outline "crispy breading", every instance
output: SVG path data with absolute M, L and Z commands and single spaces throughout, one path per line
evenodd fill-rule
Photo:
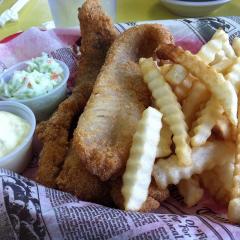
M 149 196 L 155 199 L 156 201 L 161 202 L 162 202 L 169 197 L 169 190 L 167 189 L 163 190 L 158 187 L 154 179 L 152 177 L 151 185 L 150 183 L 149 190 Z
M 153 178 L 149 187 L 148 197 L 146 201 L 143 204 L 140 210 L 138 211 L 143 212 L 147 212 L 152 211 L 159 208 L 160 207 L 160 203 L 162 202 L 169 197 L 169 192 L 166 188 L 166 190 L 160 190 L 157 186 L 154 180 Z M 122 181 L 121 178 L 118 178 L 118 179 L 112 182 L 111 183 L 111 196 L 113 201 L 118 208 L 123 209 L 124 209 L 124 200 L 123 196 L 121 192 L 122 185 Z
M 83 110 L 90 95 L 97 76 L 104 62 L 106 54 L 110 46 L 117 35 L 117 33 L 112 22 L 109 17 L 105 15 L 100 5 L 99 0 L 87 0 L 79 11 L 79 15 L 82 39 L 81 50 L 81 58 L 80 58 L 78 74 L 76 81 L 76 85 L 71 96 L 60 104 L 57 110 L 48 121 L 38 125 L 37 134 L 43 144 L 43 148 L 40 155 L 39 167 L 37 175 L 37 181 L 49 187 L 56 187 L 56 178 L 60 171 L 69 147 L 69 132 L 74 118 L 78 117 Z
M 91 175 L 81 163 L 78 158 L 79 158 L 77 153 L 71 146 L 66 157 L 64 165 L 64 169 L 59 175 L 57 179 L 57 185 L 61 190 L 73 193 L 82 200 L 86 201 L 90 201 L 98 203 L 106 204 L 110 203 L 110 192 L 109 188 L 108 183 L 102 182 L 95 176 Z
M 119 38 L 115 40 L 109 51 L 104 65 L 98 77 L 91 96 L 82 115 L 79 120 L 77 129 L 75 130 L 73 143 L 79 155 L 81 161 L 91 173 L 99 177 L 102 181 L 106 181 L 112 177 L 115 177 L 121 174 L 125 167 L 132 141 L 132 137 L 135 131 L 137 123 L 141 117 L 143 110 L 150 105 L 150 94 L 147 87 L 143 81 L 141 72 L 138 63 L 140 57 L 151 57 L 155 49 L 160 43 L 168 43 L 172 42 L 172 36 L 169 31 L 159 24 L 145 24 L 130 29 L 123 33 Z

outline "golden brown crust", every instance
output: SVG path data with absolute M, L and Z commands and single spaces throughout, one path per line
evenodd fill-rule
M 151 197 L 157 201 L 159 202 L 163 202 L 165 200 L 169 197 L 169 193 L 168 189 L 164 189 L 164 190 L 158 188 L 158 186 L 156 184 L 154 179 L 152 177 L 151 185 L 150 183 L 149 189 L 149 193 L 148 193 L 150 197 Z
M 39 138 L 43 143 L 43 147 L 39 157 L 39 166 L 36 180 L 42 184 L 49 187 L 56 187 L 55 180 L 60 170 L 66 154 L 68 149 L 68 143 L 69 129 L 74 118 L 74 116 L 79 115 L 81 111 L 78 104 L 80 99 L 77 98 L 76 95 L 72 95 L 60 104 L 58 109 L 47 123 L 44 123 L 44 133 L 38 130 Z
M 156 200 L 150 196 L 148 196 L 147 200 L 144 202 L 140 210 L 138 211 L 141 212 L 148 212 L 158 209 L 160 207 L 160 203 Z
M 80 23 L 82 35 L 81 56 L 78 74 L 76 81 L 76 85 L 71 96 L 64 101 L 59 105 L 58 109 L 48 121 L 39 125 L 37 129 L 37 133 L 43 144 L 43 149 L 40 155 L 39 166 L 37 177 L 37 181 L 49 187 L 56 187 L 56 178 L 58 175 L 64 161 L 69 145 L 69 130 L 75 117 L 79 116 L 83 110 L 90 95 L 97 76 L 104 62 L 107 51 L 117 34 L 112 22 L 103 12 L 98 0 L 87 0 L 79 12 Z
M 110 203 L 110 192 L 108 184 L 102 182 L 95 176 L 91 175 L 81 163 L 78 158 L 78 156 L 75 151 L 71 146 L 68 152 L 68 154 L 65 160 L 64 166 L 64 170 L 60 173 L 57 179 L 57 182 L 59 189 L 72 193 L 73 193 L 82 200 L 105 204 L 105 205 Z
M 99 177 L 102 181 L 106 181 L 112 177 L 120 175 L 125 166 L 128 156 L 133 134 L 143 111 L 150 103 L 150 94 L 143 80 L 138 64 L 139 58 L 152 56 L 155 49 L 160 43 L 172 43 L 172 35 L 163 26 L 156 24 L 147 24 L 132 28 L 123 33 L 119 38 L 115 40 L 109 51 L 104 65 L 96 81 L 93 92 L 84 111 L 79 120 L 77 129 L 75 130 L 73 143 L 79 155 L 81 161 L 91 173 Z
M 171 61 L 175 62 L 175 56 L 177 56 L 183 54 L 184 50 L 180 47 L 175 46 L 177 45 L 171 44 L 160 44 L 156 50 L 155 49 L 155 53 L 156 57 L 162 61 Z

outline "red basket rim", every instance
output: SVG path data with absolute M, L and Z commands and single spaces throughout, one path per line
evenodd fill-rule
M 5 38 L 1 40 L 0 39 L 0 43 L 5 43 L 15 38 L 23 32 L 19 32 L 8 36 Z

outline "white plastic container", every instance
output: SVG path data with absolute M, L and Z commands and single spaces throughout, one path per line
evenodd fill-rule
M 13 151 L 7 155 L 3 157 L 0 157 L 0 168 L 5 168 L 13 171 L 19 173 L 23 172 L 29 162 L 32 158 L 32 142 L 34 133 L 36 126 L 36 120 L 34 115 L 32 111 L 26 106 L 17 102 L 7 101 L 0 101 L 0 111 L 4 111 L 9 112 L 18 116 L 22 118 L 27 121 L 30 125 L 30 130 L 28 134 L 22 143 Z
M 187 17 L 195 17 L 206 16 L 211 12 L 215 10 L 221 6 L 231 1 L 232 0 L 210 0 L 202 1 L 174 0 L 160 0 L 164 6 L 177 15 Z
M 51 114 L 52 114 L 59 104 L 59 103 L 63 101 L 66 96 L 67 88 L 67 81 L 69 77 L 69 70 L 66 64 L 63 62 L 55 59 L 61 66 L 63 69 L 64 74 L 64 78 L 60 84 L 55 88 L 48 93 L 33 98 L 25 99 L 12 99 L 1 96 L 0 95 L 0 100 L 15 101 L 19 102 L 26 105 L 27 106 L 33 111 L 37 120 L 38 121 L 42 121 L 48 119 Z M 17 64 L 11 67 L 4 72 L 0 77 L 6 82 L 10 80 L 15 71 L 25 69 L 27 66 L 26 61 Z

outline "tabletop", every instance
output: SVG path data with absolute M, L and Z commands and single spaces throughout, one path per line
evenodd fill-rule
M 163 6 L 161 4 L 159 0 L 117 0 L 117 17 L 116 21 L 120 22 L 142 20 L 170 19 L 175 19 L 181 17 L 175 15 L 170 12 Z M 19 15 L 19 22 L 7 23 L 6 27 L 0 28 L 0 39 L 4 38 L 14 33 L 23 31 L 33 26 L 41 26 L 41 24 L 52 20 L 51 14 L 49 9 L 47 0 L 30 0 L 28 4 L 23 8 Z M 221 7 L 211 14 L 210 16 L 219 16 L 236 15 L 240 15 L 240 0 L 232 0 L 231 2 Z M 11 6 L 16 0 L 5 0 L 0 6 L 0 13 Z

